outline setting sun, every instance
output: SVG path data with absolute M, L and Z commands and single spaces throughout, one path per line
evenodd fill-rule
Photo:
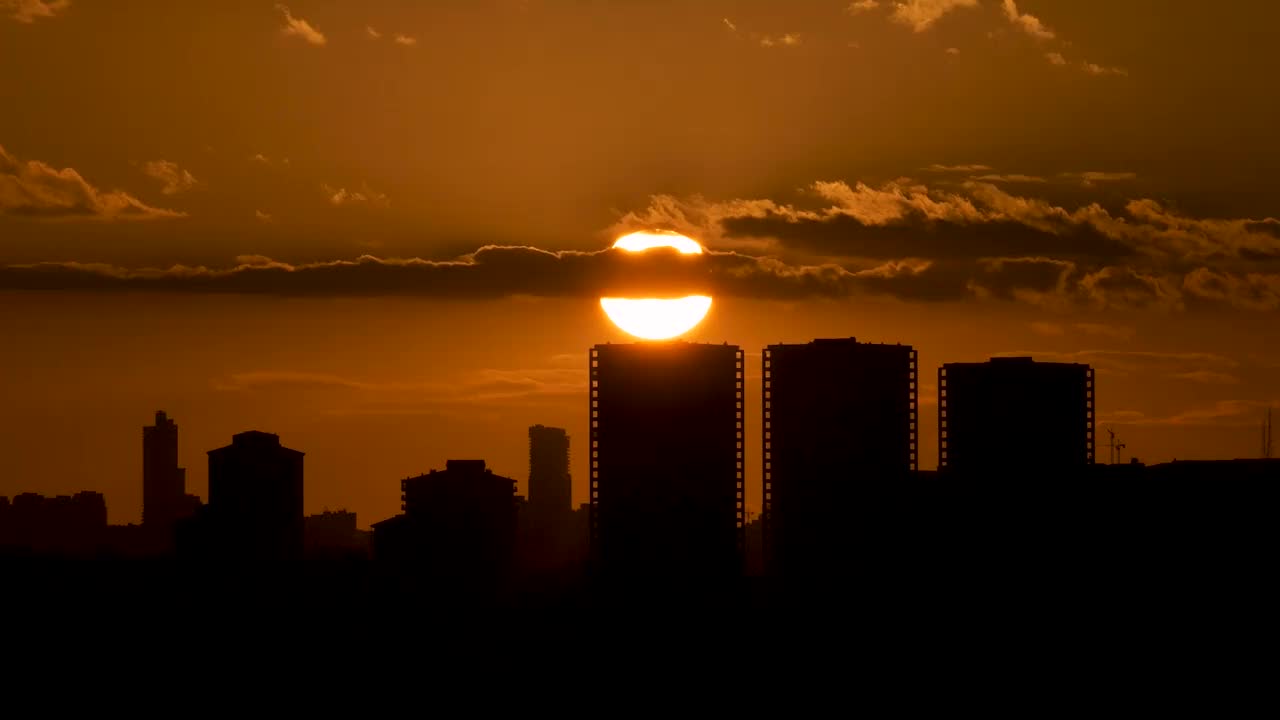
M 649 340 L 664 340 L 677 337 L 689 331 L 702 321 L 711 307 L 712 298 L 704 295 L 693 295 L 680 298 L 600 298 L 601 307 L 612 322 L 623 331 L 638 338 Z M 682 254 L 702 254 L 703 248 L 695 240 L 673 232 L 635 232 L 617 239 L 613 247 L 633 252 L 642 252 L 653 248 L 672 247 Z

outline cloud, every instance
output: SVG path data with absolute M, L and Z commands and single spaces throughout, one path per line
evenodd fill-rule
M 145 220 L 184 217 L 185 213 L 149 206 L 121 190 L 103 191 L 93 186 L 72 168 L 57 169 L 40 161 L 20 161 L 10 155 L 0 145 L 0 214 L 44 218 L 111 220 Z
M 922 32 L 930 28 L 934 23 L 953 10 L 976 7 L 978 4 L 977 0 L 906 0 L 902 2 L 895 2 L 891 18 L 896 22 L 911 26 L 915 32 Z
M 955 56 L 961 54 L 959 48 L 954 47 L 950 47 L 945 50 L 947 54 Z
M 900 180 L 873 186 L 861 182 L 819 181 L 806 188 L 803 204 L 787 204 L 767 199 L 709 202 L 701 198 L 654 197 L 646 210 L 626 214 L 614 229 L 620 231 L 657 226 L 693 234 L 702 239 L 745 247 L 794 249 L 826 257 L 894 259 L 907 258 L 964 258 L 1039 256 L 1070 259 L 1100 268 L 1120 262 L 1185 271 L 1200 265 L 1212 264 L 1225 269 L 1273 272 L 1280 264 L 1280 222 L 1272 218 L 1213 219 L 1184 216 L 1150 199 L 1129 200 L 1119 212 L 1091 202 L 1074 208 L 1056 205 L 1046 200 L 1008 192 L 992 183 L 971 180 L 945 190 Z M 1076 173 L 1088 185 L 1132 176 L 1124 173 Z
M 737 26 L 731 20 L 727 18 L 721 18 L 724 24 L 730 31 L 735 32 L 737 31 Z
M 367 36 L 373 39 L 380 39 L 383 35 L 373 27 L 368 24 L 365 29 Z
M 950 165 L 934 164 L 924 168 L 928 171 L 938 173 L 973 173 L 990 171 L 994 169 L 990 166 L 979 164 L 972 164 Z
M 1002 8 L 1007 19 L 1018 29 L 1039 40 L 1055 40 L 1055 33 L 1041 22 L 1037 17 L 1019 12 L 1015 0 L 1003 0 Z
M 522 246 L 486 246 L 455 260 L 389 259 L 365 256 L 355 259 L 290 265 L 259 256 L 240 257 L 234 266 L 221 269 L 181 266 L 135 269 L 99 264 L 60 262 L 0 266 L 0 289 L 119 292 L 226 293 L 305 297 L 400 296 L 463 299 L 491 299 L 516 296 L 593 298 L 608 295 L 680 296 L 697 293 L 763 299 L 835 298 L 885 296 L 908 300 L 948 300 L 969 296 L 964 277 L 924 261 L 886 263 L 856 271 L 834 264 L 812 265 L 789 264 L 777 259 L 714 251 L 691 257 L 654 250 L 639 256 L 612 248 L 594 252 L 544 250 Z M 993 269 L 989 282 L 995 284 L 999 269 Z
M 413 46 L 417 44 L 417 39 L 413 37 L 402 34 L 396 34 L 393 39 L 394 43 L 404 46 Z
M 166 195 L 175 195 L 191 189 L 198 183 L 189 171 L 181 169 L 176 163 L 164 160 L 156 160 L 143 163 L 143 173 L 163 184 L 161 192 Z
M 1149 199 L 1128 200 L 1118 210 L 1093 202 L 1071 207 L 1008 191 L 990 182 L 971 180 L 938 188 L 904 179 L 876 186 L 838 181 L 819 181 L 804 189 L 798 203 L 786 203 L 768 199 L 736 199 L 717 203 L 701 197 L 654 196 L 646 208 L 623 215 L 611 231 L 619 234 L 638 229 L 671 229 L 699 238 L 713 246 L 781 256 L 793 262 L 837 263 L 858 272 L 879 272 L 878 278 L 864 277 L 864 284 L 892 285 L 893 294 L 915 298 L 985 297 L 1020 300 L 1047 307 L 1185 309 L 1189 307 L 1238 308 L 1265 311 L 1280 309 L 1280 220 L 1273 218 L 1200 218 L 1184 215 Z M 1090 184 L 1129 176 L 1123 173 L 1076 173 L 1068 177 L 1090 177 Z
M 345 188 L 337 188 L 324 184 L 322 189 L 327 198 L 329 203 L 335 206 L 344 206 L 365 205 L 371 207 L 384 208 L 389 207 L 390 201 L 387 195 L 371 189 L 367 184 L 362 184 L 361 189 L 356 191 L 349 191 Z
M 847 6 L 846 10 L 850 15 L 855 15 L 871 11 L 880 6 L 879 0 L 855 0 Z
M 1050 63 L 1057 66 L 1063 66 L 1067 64 L 1067 61 L 1063 55 L 1058 52 L 1047 52 L 1045 56 Z
M 255 218 L 261 222 L 266 223 L 274 223 L 274 218 L 272 214 L 259 210 L 255 210 Z
M 12 19 L 20 23 L 29 24 L 39 19 L 49 19 L 53 18 L 70 7 L 72 0 L 0 0 L 0 10 L 7 11 Z
M 277 4 L 276 8 L 283 16 L 285 24 L 281 32 L 287 36 L 295 36 L 314 46 L 324 46 L 327 42 L 326 36 L 304 19 L 294 17 L 288 7 L 282 4 Z
M 886 297 L 906 301 L 998 300 L 1023 302 L 1058 310 L 1071 306 L 1183 309 L 1189 296 L 1177 275 L 1147 275 L 1128 268 L 1106 268 L 1097 272 L 1083 272 L 1073 262 L 1037 257 L 988 258 L 975 262 L 904 259 L 853 267 L 833 263 L 807 264 L 728 251 L 710 251 L 696 257 L 653 251 L 640 256 L 610 249 L 593 252 L 544 250 L 523 246 L 487 246 L 452 261 L 371 257 L 300 264 L 284 263 L 260 256 L 242 256 L 229 268 L 186 267 L 133 269 L 101 264 L 58 262 L 0 266 L 0 290 L 129 291 L 218 294 L 227 293 L 306 297 L 398 296 L 461 299 L 491 299 L 517 296 L 592 298 L 607 295 L 681 296 L 695 294 L 779 300 L 822 298 Z M 1254 310 L 1276 309 L 1277 303 L 1241 305 Z M 1207 305 L 1231 303 L 1206 296 L 1196 301 Z M 1279 274 L 1273 278 L 1274 288 L 1280 288 Z
M 1066 173 L 1063 177 L 1078 178 L 1083 186 L 1089 187 L 1100 183 L 1133 181 L 1137 179 L 1137 174 L 1133 172 L 1115 172 L 1088 171 L 1079 173 Z

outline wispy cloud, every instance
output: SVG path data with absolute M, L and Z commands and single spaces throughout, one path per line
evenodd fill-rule
M 7 11 L 10 18 L 20 23 L 29 24 L 39 19 L 51 19 L 71 7 L 71 0 L 0 0 L 0 10 Z
M 337 206 L 364 205 L 383 208 L 390 206 L 390 201 L 387 195 L 372 189 L 367 184 L 363 184 L 359 190 L 349 191 L 345 188 L 335 188 L 325 183 L 322 188 L 330 204 Z
M 974 173 L 991 171 L 993 168 L 987 165 L 979 164 L 965 164 L 953 165 L 933 164 L 924 169 L 928 171 L 938 173 Z
M 382 37 L 382 33 L 377 30 L 373 27 L 367 25 L 365 29 L 367 36 L 373 39 L 379 39 Z
M 1065 66 L 1068 62 L 1060 52 L 1047 52 L 1045 56 L 1049 63 L 1056 66 Z
M 1091 171 L 1086 171 L 1078 173 L 1064 173 L 1064 177 L 1079 179 L 1082 185 L 1086 187 L 1090 187 L 1100 183 L 1125 182 L 1132 181 L 1137 179 L 1137 172 Z
M 907 0 L 895 3 L 891 18 L 899 23 L 911 26 L 915 32 L 922 32 L 929 29 L 940 19 L 949 13 L 957 9 L 978 7 L 978 0 Z
M 190 172 L 179 167 L 176 163 L 165 160 L 155 160 L 144 163 L 142 167 L 144 174 L 162 183 L 161 192 L 166 195 L 175 195 L 192 189 L 198 182 Z
M 396 34 L 393 39 L 394 43 L 404 46 L 414 46 L 418 42 L 416 38 L 402 34 Z
M 1087 74 L 1098 76 L 1128 76 L 1128 72 L 1125 68 L 1110 66 L 1112 67 L 1104 66 L 1090 62 L 1083 62 L 1082 67 Z
M 877 0 L 855 0 L 847 6 L 846 10 L 850 15 L 855 15 L 871 11 L 879 7 L 881 3 Z
M 973 180 L 987 182 L 1010 183 L 1044 183 L 1048 181 L 1043 177 L 1021 174 L 986 174 L 972 177 Z
M 732 32 L 736 32 L 738 28 L 736 24 L 726 17 L 727 18 L 722 18 L 723 24 Z
M 184 217 L 186 213 L 149 206 L 122 190 L 103 191 L 93 186 L 72 168 L 57 169 L 41 161 L 19 161 L 0 147 L 0 214 L 45 218 L 112 220 L 147 220 Z
M 771 36 L 765 35 L 758 38 L 759 44 L 764 47 L 789 47 L 801 45 L 801 39 L 798 33 L 786 33 L 779 36 Z
M 324 46 L 327 42 L 326 36 L 304 19 L 293 16 L 289 8 L 282 4 L 277 4 L 276 9 L 282 14 L 285 24 L 282 29 L 282 33 L 287 36 L 295 36 L 314 46 Z
M 261 210 L 255 210 L 255 217 L 258 221 L 269 224 L 274 222 L 274 218 L 272 214 L 265 212 Z
M 1099 421 L 1106 424 L 1151 426 L 1155 425 L 1174 426 L 1258 427 L 1257 413 L 1268 407 L 1274 407 L 1275 403 L 1229 399 L 1216 401 L 1213 405 L 1190 408 L 1170 415 L 1150 416 L 1140 411 L 1126 410 L 1100 415 Z

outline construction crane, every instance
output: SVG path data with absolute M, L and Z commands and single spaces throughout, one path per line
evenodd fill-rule
M 1123 442 L 1118 443 L 1114 430 L 1108 428 L 1110 455 L 1110 464 L 1119 464 L 1121 459 L 1122 450 L 1127 447 Z

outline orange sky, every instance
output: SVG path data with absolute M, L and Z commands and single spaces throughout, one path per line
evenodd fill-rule
M 159 408 L 176 417 L 192 488 L 203 493 L 205 453 L 244 429 L 270 430 L 307 455 L 307 511 L 351 506 L 366 524 L 397 511 L 399 478 L 459 457 L 485 457 L 497 471 L 525 480 L 527 424 L 566 425 L 578 450 L 585 431 L 584 357 L 591 343 L 625 340 L 601 315 L 594 298 L 611 287 L 700 286 L 717 295 L 712 315 L 689 339 L 742 344 L 755 376 L 763 344 L 838 335 L 917 346 L 929 403 L 937 364 L 1009 353 L 1093 363 L 1099 370 L 1099 412 L 1143 459 L 1254 456 L 1264 407 L 1280 404 L 1280 225 L 1274 179 L 1280 171 L 1280 101 L 1269 88 L 1280 61 L 1267 47 L 1280 10 L 1271 2 L 1205 3 L 957 0 L 894 2 L 582 2 L 526 0 L 245 3 L 0 0 L 0 398 L 0 493 L 106 491 L 113 523 L 140 517 L 140 429 Z M 712 251 L 695 262 L 629 263 L 604 250 L 621 232 L 645 227 L 682 230 Z M 933 415 L 925 407 L 923 466 L 936 461 Z M 759 481 L 752 450 L 748 493 Z

